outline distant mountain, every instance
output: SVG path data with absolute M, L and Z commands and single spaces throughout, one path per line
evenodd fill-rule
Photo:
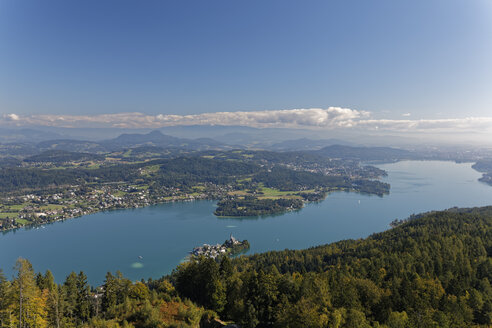
M 50 140 L 41 142 L 37 144 L 37 148 L 41 151 L 54 150 L 61 150 L 75 152 L 84 152 L 93 153 L 106 152 L 109 150 L 98 142 L 78 140 L 56 139 L 58 140 Z
M 0 144 L 0 157 L 7 156 L 5 157 L 12 156 L 18 156 L 23 157 L 33 155 L 39 152 L 36 146 L 37 145 L 35 145 L 31 143 L 25 142 L 23 143 L 12 143 Z
M 178 126 L 161 128 L 160 131 L 168 135 L 180 138 L 201 138 L 205 137 L 210 138 L 227 145 L 235 146 L 239 145 L 247 147 L 260 148 L 266 149 L 273 144 L 281 142 L 288 139 L 307 138 L 316 138 L 312 131 L 297 129 L 273 128 L 257 128 L 241 126 L 204 125 L 203 125 L 196 125 L 192 126 Z
M 305 138 L 299 138 L 301 139 L 288 140 L 277 143 L 272 145 L 268 148 L 275 151 L 284 151 L 307 150 L 318 150 L 324 147 L 332 145 L 344 145 L 349 146 L 353 145 L 352 143 L 337 139 L 323 139 L 317 140 Z
M 314 152 L 320 155 L 331 158 L 353 159 L 365 161 L 389 161 L 415 158 L 415 154 L 407 150 L 387 147 L 355 147 L 340 145 L 331 145 Z
M 157 149 L 166 149 L 171 148 L 175 149 L 196 150 L 221 149 L 230 149 L 230 146 L 209 138 L 191 139 L 179 138 L 163 134 L 159 131 L 153 131 L 146 134 L 122 134 L 115 138 L 97 142 L 92 141 L 60 139 L 44 141 L 37 144 L 38 151 L 55 150 L 60 150 L 76 152 L 98 153 L 120 151 L 127 149 L 145 147 L 154 147 Z
M 153 131 L 146 134 L 123 134 L 113 139 L 102 141 L 100 143 L 107 146 L 111 148 L 118 147 L 126 148 L 141 145 L 166 146 L 176 146 L 181 144 L 182 142 L 180 138 L 165 135 L 158 131 Z
M 73 152 L 66 151 L 62 150 L 49 150 L 37 155 L 31 156 L 25 159 L 24 158 L 24 162 L 39 162 L 62 163 L 76 161 L 83 161 L 104 160 L 104 156 L 89 153 Z
M 0 130 L 0 142 L 5 143 L 12 143 L 31 142 L 35 143 L 36 142 L 53 139 L 57 139 L 61 138 L 61 135 L 57 133 L 47 131 L 43 131 L 32 129 L 25 129 L 3 128 L 3 126 Z
M 0 168 L 3 167 L 10 167 L 17 166 L 21 164 L 21 161 L 18 159 L 10 156 L 8 157 L 0 157 Z
M 243 146 L 250 147 L 258 143 L 260 141 L 258 140 L 263 141 L 263 140 L 259 134 L 251 134 L 239 132 L 230 132 L 232 133 L 228 133 L 216 138 L 228 144 L 233 145 L 241 145 Z
M 142 146 L 152 146 L 166 148 L 182 148 L 194 150 L 202 150 L 224 148 L 231 148 L 228 146 L 215 140 L 208 138 L 193 139 L 179 138 L 163 134 L 159 131 L 156 130 L 146 134 L 123 134 L 116 138 L 100 142 L 100 144 L 112 150 L 137 147 Z
M 240 126 L 230 126 L 208 125 L 194 125 L 192 126 L 173 126 L 161 128 L 162 129 L 158 130 L 165 134 L 180 138 L 189 138 L 194 139 L 206 137 L 208 138 L 212 138 L 221 142 L 229 143 L 229 139 L 221 139 L 224 135 L 239 133 L 250 135 L 256 135 L 263 130 L 255 128 Z
M 214 139 L 210 138 L 197 138 L 199 139 L 194 139 L 194 142 L 198 143 L 202 145 L 207 145 L 211 147 L 217 147 L 221 148 L 226 147 L 226 148 L 230 146 L 228 145 L 226 146 L 225 144 Z

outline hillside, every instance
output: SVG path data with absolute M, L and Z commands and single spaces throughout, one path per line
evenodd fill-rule
M 472 167 L 479 172 L 483 173 L 482 177 L 479 180 L 486 183 L 490 185 L 492 185 L 492 159 L 481 159 L 483 160 L 478 160 Z
M 388 147 L 354 147 L 342 145 L 333 145 L 322 148 L 314 153 L 331 158 L 355 159 L 363 161 L 392 161 L 404 159 L 411 159 L 416 156 L 411 152 L 406 150 Z
M 178 291 L 180 295 L 219 312 L 222 317 L 252 327 L 451 327 L 489 326 L 492 322 L 492 288 L 490 284 L 492 277 L 492 207 L 428 213 L 411 220 L 396 228 L 359 240 L 349 240 L 306 250 L 271 252 L 236 259 L 229 263 L 214 264 L 206 260 L 181 266 L 173 276 Z
M 358 240 L 348 240 L 304 250 L 288 250 L 245 256 L 231 260 L 225 256 L 220 262 L 204 258 L 180 265 L 171 275 L 160 279 L 133 283 L 119 274 L 107 274 L 104 286 L 96 288 L 89 287 L 84 272 L 70 274 L 63 284 L 57 285 L 51 273 L 36 274 L 28 261 L 20 259 L 16 265 L 18 273 L 11 282 L 0 273 L 0 326 L 19 326 L 19 312 L 24 322 L 33 327 L 61 326 L 66 327 L 224 327 L 226 322 L 239 324 L 244 327 L 490 327 L 492 320 L 492 260 L 492 207 L 468 209 L 453 209 L 414 216 L 396 228 Z M 19 307 L 19 295 L 22 295 L 23 311 Z
M 325 147 L 333 145 L 341 145 L 350 146 L 351 143 L 338 139 L 323 139 L 315 140 L 307 138 L 299 138 L 301 139 L 286 140 L 272 145 L 268 148 L 275 151 L 289 151 L 312 150 L 318 150 Z
M 43 152 L 40 154 L 28 157 L 29 158 L 24 159 L 24 162 L 37 163 L 41 163 L 45 162 L 50 163 L 57 163 L 57 164 L 70 162 L 77 161 L 89 161 L 93 160 L 96 161 L 100 161 L 104 160 L 104 156 L 99 155 L 90 153 L 73 152 L 61 150 L 49 150 Z

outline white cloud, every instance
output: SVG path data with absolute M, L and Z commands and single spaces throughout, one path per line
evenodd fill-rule
M 268 111 L 236 112 L 225 112 L 207 113 L 195 115 L 187 115 L 183 116 L 177 115 L 158 115 L 157 118 L 161 121 L 167 124 L 174 123 L 173 125 L 203 124 L 230 125 L 241 125 L 259 127 L 335 127 L 352 126 L 356 120 L 368 116 L 368 112 L 354 110 L 345 108 L 331 107 L 327 109 L 314 108 L 310 109 L 272 110 Z
M 401 115 L 404 117 L 410 117 L 411 115 L 411 113 L 405 113 Z
M 3 115 L 3 119 L 6 121 L 19 121 L 20 119 L 20 118 L 17 114 L 11 113 L 12 114 L 7 114 Z
M 332 107 L 325 109 L 316 108 L 306 109 L 296 109 L 284 110 L 223 112 L 207 113 L 192 115 L 170 115 L 166 114 L 150 115 L 139 113 L 102 114 L 93 116 L 83 115 L 37 115 L 19 116 L 15 114 L 4 115 L 3 123 L 8 123 L 14 115 L 23 125 L 36 125 L 66 127 L 99 126 L 130 128 L 156 128 L 168 126 L 185 125 L 237 125 L 257 127 L 349 127 L 354 125 L 357 120 L 370 116 L 368 112 L 336 107 Z
M 392 131 L 407 132 L 454 132 L 488 132 L 492 131 L 492 117 L 469 117 L 467 118 L 441 119 L 429 119 L 411 120 L 407 119 L 399 120 L 380 119 L 376 120 L 362 120 L 358 121 L 358 126 L 362 128 L 371 129 L 374 127 L 381 129 Z
M 427 132 L 431 133 L 454 132 L 492 132 L 492 117 L 478 117 L 435 119 L 409 119 L 410 113 L 404 115 L 405 119 L 372 119 L 370 112 L 338 107 L 330 107 L 325 109 L 318 108 L 256 111 L 220 112 L 205 113 L 192 115 L 171 115 L 167 114 L 149 115 L 137 112 L 133 113 L 102 114 L 98 115 L 29 115 L 5 114 L 0 119 L 0 125 L 70 127 L 108 127 L 131 128 L 159 128 L 169 126 L 192 125 L 235 125 L 264 128 L 299 128 L 321 130 L 337 130 L 388 131 L 398 133 L 420 133 Z

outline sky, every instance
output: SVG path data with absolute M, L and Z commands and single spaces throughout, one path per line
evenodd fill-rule
M 384 0 L 294 1 L 284 0 L 212 1 L 42 0 L 0 0 L 0 125 L 46 125 L 71 126 L 98 124 L 116 127 L 151 127 L 192 124 L 239 124 L 258 127 L 290 127 L 386 129 L 395 130 L 455 129 L 492 131 L 492 2 L 488 0 L 418 0 L 408 1 Z

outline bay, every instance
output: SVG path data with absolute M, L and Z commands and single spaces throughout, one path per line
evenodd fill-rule
M 238 239 L 248 239 L 252 245 L 248 254 L 273 250 L 306 248 L 345 239 L 362 238 L 389 228 L 389 223 L 396 218 L 403 219 L 414 213 L 458 207 L 466 207 L 492 205 L 492 187 L 478 181 L 481 174 L 471 168 L 471 163 L 460 163 L 436 161 L 404 161 L 377 166 L 389 172 L 383 180 L 391 184 L 390 194 L 382 197 L 344 192 L 331 193 L 323 202 L 309 204 L 300 211 L 273 216 L 249 218 L 218 218 L 213 215 L 216 201 L 201 201 L 161 204 L 144 208 L 107 211 L 35 228 L 14 230 L 0 235 L 0 266 L 8 277 L 12 277 L 15 260 L 19 257 L 27 258 L 37 271 L 51 270 L 59 283 L 72 271 L 84 271 L 93 285 L 103 284 L 105 272 L 119 270 L 127 277 L 133 280 L 157 278 L 172 271 L 186 256 L 193 247 L 206 243 L 212 244 L 221 243 L 232 233 Z

